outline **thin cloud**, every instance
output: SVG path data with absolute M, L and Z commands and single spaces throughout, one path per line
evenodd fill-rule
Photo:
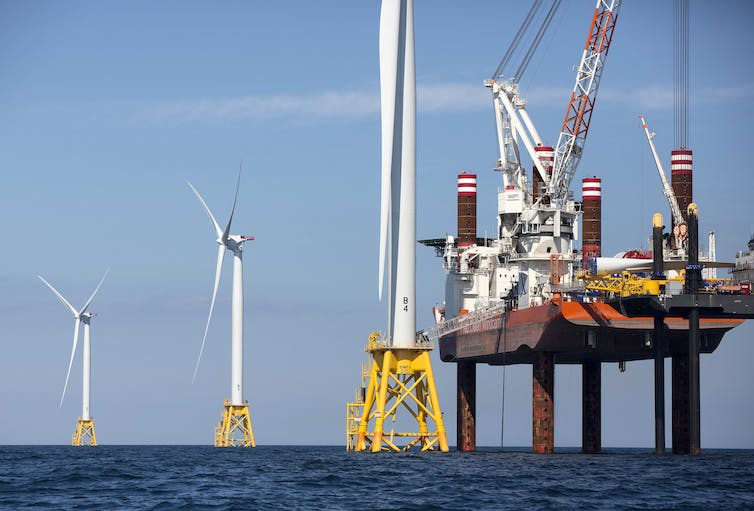
M 666 109 L 672 109 L 674 105 L 673 90 L 671 85 L 646 87 L 629 90 L 621 90 L 613 88 L 609 88 L 599 92 L 599 100 L 615 104 L 634 105 L 643 108 L 655 110 Z M 690 105 L 705 106 L 711 104 L 722 104 L 734 101 L 751 100 L 754 96 L 754 84 L 747 84 L 743 85 L 723 87 L 707 88 L 696 90 L 690 89 L 689 100 Z
M 305 96 L 287 95 L 258 96 L 224 99 L 208 99 L 192 101 L 184 101 L 158 107 L 152 112 L 158 119 L 185 122 L 201 120 L 234 120 L 255 118 L 264 119 L 299 116 L 326 118 L 361 117 L 379 114 L 380 108 L 379 92 L 375 90 L 367 91 L 333 91 Z M 489 107 L 490 101 L 489 94 L 481 85 L 459 84 L 443 84 L 417 87 L 418 110 L 422 112 L 443 112 L 476 110 Z
M 248 96 L 239 98 L 186 101 L 160 106 L 152 112 L 158 119 L 182 122 L 205 120 L 229 121 L 247 119 L 264 119 L 292 117 L 325 118 L 354 118 L 378 115 L 380 108 L 379 92 L 375 90 L 357 91 L 332 91 L 309 95 Z M 479 83 L 447 83 L 432 85 L 418 85 L 417 90 L 418 111 L 422 113 L 439 113 L 476 111 L 489 108 L 491 103 L 490 92 Z M 623 105 L 631 105 L 653 110 L 673 108 L 673 90 L 671 86 L 651 86 L 628 90 L 607 87 L 599 92 L 599 102 Z M 754 84 L 745 85 L 703 89 L 697 92 L 691 90 L 690 103 L 700 105 L 754 99 Z M 551 107 L 562 108 L 570 94 L 570 90 L 566 88 L 533 88 L 521 93 L 529 103 L 538 107 Z
M 447 112 L 470 111 L 488 108 L 491 104 L 490 92 L 480 84 L 464 84 L 417 85 L 417 109 L 421 112 Z
M 274 96 L 251 96 L 219 100 L 185 101 L 158 108 L 156 114 L 158 118 L 171 120 L 190 121 L 206 119 L 223 120 L 233 120 L 249 118 L 257 118 L 266 119 L 278 117 L 305 116 L 330 117 L 341 117 L 369 115 L 379 110 L 379 99 L 376 94 L 360 92 L 326 92 L 318 95 L 306 96 L 280 95 Z

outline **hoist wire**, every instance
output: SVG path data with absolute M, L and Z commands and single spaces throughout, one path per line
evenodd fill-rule
M 525 71 L 538 46 L 558 8 L 560 4 L 561 0 L 554 0 L 546 16 L 524 58 L 514 76 L 519 80 Z
M 503 58 L 496 69 L 492 77 L 493 80 L 497 79 L 502 73 L 504 68 L 508 63 L 512 57 L 521 41 L 522 37 L 526 33 L 531 22 L 535 16 L 543 0 L 535 0 L 522 24 L 519 28 L 513 40 L 510 44 Z
M 674 140 L 676 148 L 685 148 L 688 144 L 688 101 L 689 63 L 689 0 L 674 0 L 673 11 L 674 24 L 673 35 L 674 59 Z
M 504 430 L 505 408 L 505 398 L 506 376 L 506 371 L 507 363 L 506 365 L 507 345 L 507 328 L 506 321 L 508 314 L 506 310 L 502 315 L 502 321 L 503 351 L 502 380 L 501 416 L 501 423 L 500 444 L 501 450 L 504 446 Z

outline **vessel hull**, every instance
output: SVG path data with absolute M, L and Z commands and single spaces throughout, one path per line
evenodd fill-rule
M 553 352 L 557 363 L 581 363 L 587 361 L 609 362 L 654 359 L 654 350 L 652 344 L 654 325 L 652 316 L 629 317 L 623 314 L 607 303 L 601 302 L 584 303 L 578 302 L 547 303 L 542 305 L 502 313 L 481 322 L 444 335 L 439 338 L 440 357 L 444 362 L 472 361 L 497 365 L 532 363 L 535 352 Z M 701 318 L 700 323 L 701 340 L 700 352 L 711 353 L 717 348 L 725 333 L 744 321 L 743 319 L 715 318 Z M 678 316 L 665 317 L 665 334 L 666 356 L 688 352 L 688 320 Z

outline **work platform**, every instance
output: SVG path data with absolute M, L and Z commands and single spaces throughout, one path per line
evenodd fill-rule
M 537 352 L 552 352 L 555 364 L 577 364 L 585 362 L 616 362 L 654 359 L 654 318 L 658 313 L 664 316 L 666 355 L 686 352 L 689 327 L 688 314 L 695 304 L 700 312 L 700 353 L 712 353 L 719 345 L 724 334 L 747 319 L 754 317 L 754 297 L 738 295 L 698 295 L 696 300 L 687 294 L 661 298 L 654 296 L 631 297 L 607 302 L 552 302 L 532 309 L 501 313 L 482 325 L 459 329 L 439 338 L 440 358 L 445 362 L 464 361 L 494 365 L 533 364 Z
M 754 317 L 754 295 L 699 294 L 633 296 L 602 302 L 585 303 L 556 300 L 529 311 L 511 311 L 485 320 L 485 324 L 459 329 L 438 339 L 442 361 L 458 363 L 458 450 L 475 451 L 476 363 L 495 365 L 532 364 L 533 452 L 550 453 L 554 448 L 554 365 L 559 364 L 581 364 L 583 368 L 582 448 L 585 453 L 596 453 L 601 451 L 601 362 L 622 362 L 638 360 L 655 360 L 657 391 L 665 387 L 661 359 L 672 358 L 672 414 L 673 452 L 681 454 L 698 454 L 698 423 L 698 410 L 690 412 L 694 403 L 698 403 L 698 371 L 689 371 L 689 365 L 698 364 L 699 353 L 713 353 L 727 331 Z M 656 407 L 657 435 L 664 436 L 664 403 Z M 664 452 L 664 439 L 658 438 L 658 453 Z M 661 400 L 656 390 L 656 401 Z

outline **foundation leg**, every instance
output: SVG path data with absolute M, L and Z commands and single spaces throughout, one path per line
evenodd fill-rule
M 655 453 L 662 456 L 665 452 L 665 424 L 664 361 L 664 318 L 661 316 L 655 316 L 654 321 L 654 389 L 655 411 Z
M 672 442 L 674 454 L 689 454 L 690 449 L 689 385 L 688 354 L 681 354 L 672 356 Z
M 533 453 L 548 454 L 553 452 L 554 448 L 554 353 L 541 352 L 534 352 L 532 388 L 533 392 L 532 401 L 533 406 L 532 443 Z
M 699 358 L 700 342 L 699 319 L 699 311 L 696 307 L 690 310 L 689 321 L 689 362 L 688 360 L 689 371 L 689 454 L 696 456 L 701 455 L 700 434 L 700 362 Z
M 582 366 L 582 452 L 591 454 L 601 452 L 601 362 L 584 362 Z
M 474 362 L 459 362 L 457 365 L 457 450 L 465 452 L 476 450 L 476 366 Z

